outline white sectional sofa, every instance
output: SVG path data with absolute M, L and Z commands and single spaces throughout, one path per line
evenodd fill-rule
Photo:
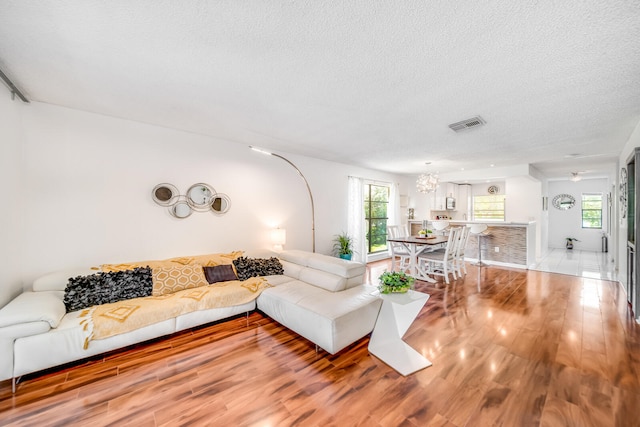
M 363 284 L 366 265 L 302 251 L 285 251 L 278 255 L 284 268 L 284 276 L 268 276 L 269 281 L 274 287 L 265 289 L 257 300 L 257 308 L 272 318 L 315 344 L 329 353 L 334 354 L 371 332 L 375 324 L 382 302 L 378 296 L 373 294 L 377 290 L 374 286 Z
M 323 255 L 301 251 L 282 251 L 278 256 L 284 268 L 284 275 L 266 277 L 271 287 L 263 291 L 256 301 L 240 305 L 191 312 L 122 334 L 94 341 L 85 350 L 84 341 L 86 336 L 81 323 L 80 310 L 66 314 L 63 300 L 65 287 L 70 277 L 93 274 L 95 270 L 65 271 L 49 274 L 34 281 L 31 291 L 25 292 L 0 310 L 0 380 L 13 379 L 13 388 L 15 392 L 16 379 L 21 376 L 194 327 L 258 309 L 328 352 L 334 354 L 372 331 L 382 302 L 374 293 L 375 287 L 364 284 L 365 265 Z

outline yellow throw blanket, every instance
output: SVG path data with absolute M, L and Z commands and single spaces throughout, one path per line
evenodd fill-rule
M 244 304 L 256 299 L 262 291 L 270 286 L 264 278 L 254 277 L 244 281 L 234 281 L 220 282 L 213 285 L 183 290 L 172 294 L 131 299 L 113 303 L 94 306 L 82 312 L 79 317 L 84 318 L 81 322 L 85 333 L 84 348 L 87 349 L 91 340 L 98 340 L 125 333 L 194 311 L 226 307 Z

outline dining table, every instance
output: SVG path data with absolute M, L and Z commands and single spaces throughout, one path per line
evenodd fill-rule
M 419 236 L 405 236 L 401 237 L 387 238 L 387 242 L 394 242 L 402 244 L 407 250 L 409 254 L 409 274 L 417 279 L 434 283 L 436 280 L 429 276 L 427 271 L 425 271 L 419 266 L 418 257 L 422 252 L 429 248 L 446 244 L 448 240 L 448 236 L 427 236 L 423 237 Z

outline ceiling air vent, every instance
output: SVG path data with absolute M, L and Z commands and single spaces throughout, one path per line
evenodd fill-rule
M 466 130 L 484 125 L 486 122 L 479 116 L 478 116 L 458 122 L 449 125 L 450 128 L 456 132 L 458 132 Z

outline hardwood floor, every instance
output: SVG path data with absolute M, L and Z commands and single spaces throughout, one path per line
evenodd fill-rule
M 367 352 L 368 337 L 335 355 L 315 351 L 315 345 L 257 312 L 228 321 L 188 331 L 122 351 L 23 379 L 14 396 L 9 381 L 0 383 L 0 425 L 49 426 L 100 426 L 107 425 L 164 426 L 187 425 L 239 426 L 489 426 L 640 426 L 640 332 L 629 312 L 623 291 L 613 282 L 541 272 L 490 267 L 481 269 L 468 265 L 469 275 L 450 284 L 417 282 L 416 289 L 432 295 L 404 339 L 433 362 L 432 366 L 405 378 Z M 370 265 L 368 277 L 375 279 L 389 263 L 383 262 Z

